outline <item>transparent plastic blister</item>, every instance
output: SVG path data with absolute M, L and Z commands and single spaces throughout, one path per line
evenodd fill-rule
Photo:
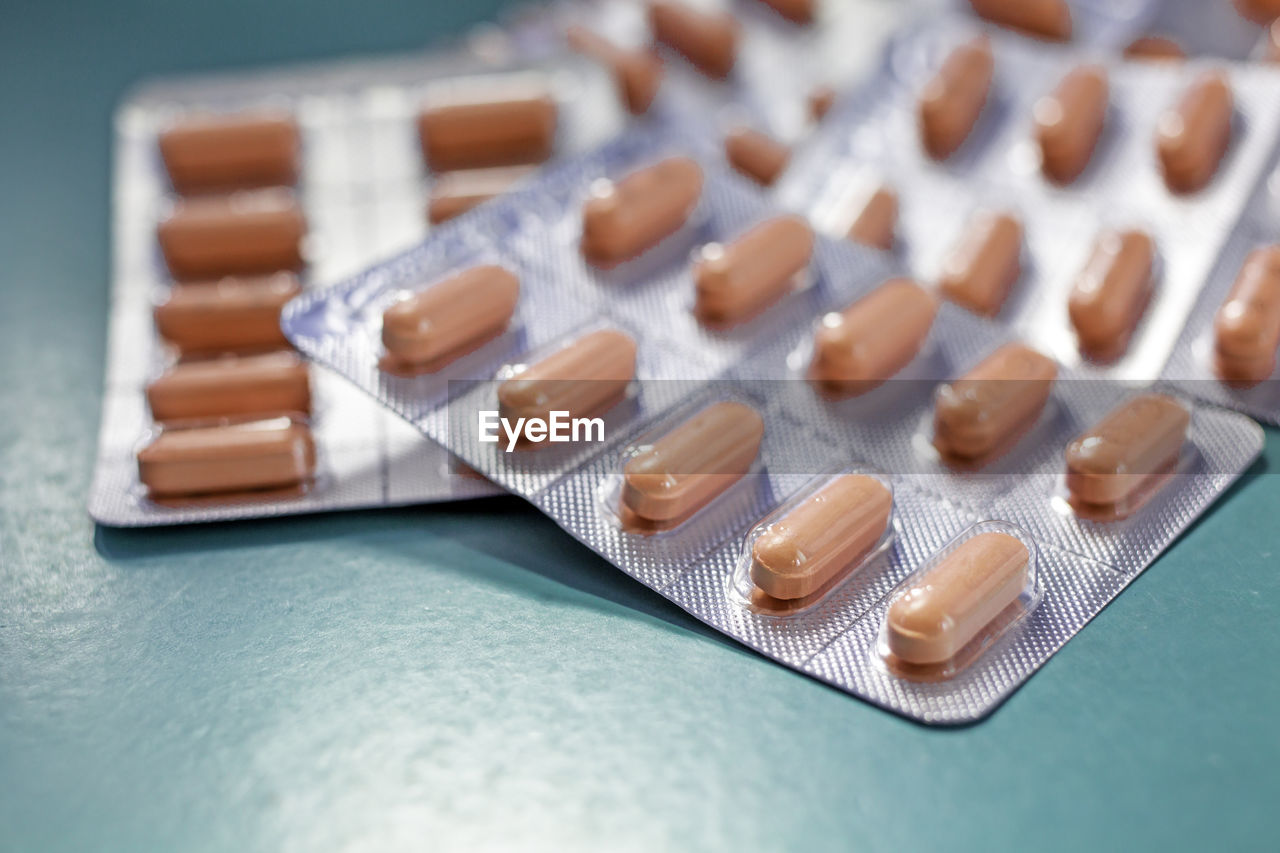
M 494 86 L 546 92 L 558 106 L 553 160 L 588 148 L 615 134 L 625 119 L 606 74 L 578 57 L 547 57 L 543 62 L 495 63 L 463 51 L 449 50 L 429 55 L 363 62 L 343 62 L 274 71 L 157 82 L 137 90 L 117 111 L 113 222 L 114 269 L 107 374 L 98 462 L 89 513 L 102 524 L 145 526 L 471 498 L 497 493 L 496 487 L 479 478 L 454 475 L 448 452 L 419 436 L 328 371 L 310 371 L 313 400 L 310 425 L 317 449 L 317 473 L 300 496 L 285 499 L 268 493 L 228 494 L 163 507 L 147 499 L 137 471 L 138 441 L 150 424 L 143 389 L 174 357 L 153 328 L 152 309 L 170 291 L 170 277 L 157 245 L 156 226 L 177 204 L 157 146 L 159 133 L 189 115 L 271 114 L 291 117 L 299 129 L 297 183 L 290 189 L 247 190 L 246 194 L 285 193 L 298 201 L 308 229 L 301 248 L 306 267 L 297 275 L 304 289 L 353 274 L 388 253 L 422 239 L 427 232 L 426 204 L 436 177 L 425 168 L 416 123 L 420 109 L 438 99 Z M 525 305 L 547 323 L 550 316 L 535 302 Z M 520 337 L 523 327 L 519 316 L 506 339 Z
M 953 468 L 929 452 L 937 385 L 967 372 L 1014 336 L 1004 326 L 943 304 L 913 356 L 876 388 L 838 398 L 825 395 L 805 369 L 824 318 L 876 292 L 897 272 L 890 256 L 820 236 L 803 290 L 763 311 L 729 356 L 676 315 L 690 312 L 688 269 L 699 241 L 723 241 L 774 214 L 766 198 L 725 168 L 701 141 L 656 122 L 556 170 L 380 267 L 321 293 L 306 294 L 285 310 L 285 331 L 303 351 L 335 367 L 494 481 L 526 498 L 588 547 L 706 623 L 768 656 L 901 714 L 929 723 L 967 723 L 987 715 L 1160 553 L 1244 471 L 1262 448 L 1259 427 L 1239 414 L 1182 402 L 1191 424 L 1174 470 L 1127 518 L 1105 523 L 1079 518 L 1059 499 L 1066 444 L 1141 390 L 1060 366 L 1047 403 L 999 457 L 975 469 Z M 545 336 L 517 362 L 526 364 L 595 328 L 623 330 L 637 342 L 637 374 L 599 441 L 509 451 L 478 439 L 480 412 L 497 409 L 504 359 L 465 375 L 447 366 L 448 398 L 413 399 L 411 389 L 390 393 L 377 374 L 370 332 L 359 308 L 422 279 L 444 243 L 505 255 L 520 269 L 523 298 L 548 299 L 583 318 Z M 908 579 L 947 555 L 947 544 L 975 533 L 1004 532 L 1027 546 L 1027 579 L 1000 613 L 975 628 L 960 655 L 926 678 L 888 666 L 879 650 L 885 614 Z M 677 153 L 700 161 L 705 181 L 688 242 L 639 258 L 644 276 L 596 272 L 580 260 L 581 208 L 591 185 Z M 820 493 L 837 482 L 869 500 L 827 563 L 798 579 L 780 563 L 754 546 L 784 518 L 801 525 Z M 709 409 L 727 405 L 740 407 L 734 420 L 699 421 Z M 625 512 L 637 510 L 663 523 L 639 530 Z M 758 453 L 748 461 L 740 453 L 758 439 Z
M 1173 352 L 1177 334 L 1191 312 L 1197 295 L 1268 164 L 1280 124 L 1280 108 L 1273 96 L 1276 74 L 1270 67 L 1198 60 L 1186 63 L 1131 63 L 1106 54 L 1051 45 L 996 30 L 990 35 L 996 70 L 990 94 L 973 132 L 951 158 L 938 163 L 922 151 L 917 117 L 919 92 L 950 50 L 981 32 L 969 17 L 911 25 L 889 44 L 880 74 L 840 106 L 810 143 L 799 150 L 777 190 L 782 205 L 805 212 L 822 230 L 843 237 L 855 202 L 869 184 L 882 183 L 897 191 L 899 206 L 897 256 L 925 282 L 937 282 L 977 211 L 1012 212 L 1024 229 L 1021 271 L 997 317 L 1020 336 L 1034 339 L 1061 363 L 1096 377 L 1142 380 L 1158 376 Z M 1082 352 L 1067 312 L 1068 298 L 1098 239 L 1109 230 L 1139 229 L 1152 237 L 1157 258 L 1150 297 L 1126 349 L 1117 357 L 1100 358 Z M 1155 132 L 1159 115 L 1176 104 L 1189 85 L 1211 67 L 1226 70 L 1235 99 L 1232 137 L 1227 153 L 1207 187 L 1195 193 L 1175 195 L 1164 184 L 1156 155 Z M 1060 187 L 1041 175 L 1039 150 L 1033 133 L 1033 107 L 1068 71 L 1085 63 L 1102 64 L 1109 76 L 1110 102 L 1101 138 L 1085 170 L 1073 183 Z

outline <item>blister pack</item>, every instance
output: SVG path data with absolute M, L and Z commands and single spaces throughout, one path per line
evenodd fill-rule
M 498 489 L 469 472 L 458 473 L 450 456 L 333 375 L 303 365 L 279 331 L 279 309 L 292 295 L 338 279 L 422 238 L 432 226 L 525 179 L 539 165 L 591 147 L 615 134 L 626 120 L 607 73 L 576 56 L 498 65 L 459 49 L 421 56 L 162 82 L 142 87 L 120 107 L 116 116 L 111 317 L 99 454 L 88 510 L 99 523 L 125 526 L 156 525 L 449 500 L 495 494 Z
M 704 139 L 653 121 L 438 231 L 422 245 L 327 290 L 305 294 L 287 306 L 281 322 L 298 349 L 342 373 L 492 480 L 529 500 L 586 546 L 698 618 L 775 660 L 905 716 L 937 725 L 971 722 L 991 712 L 1161 552 L 1239 476 L 1261 450 L 1261 430 L 1247 417 L 1169 395 L 1087 377 L 1015 341 L 1006 326 L 968 314 L 900 275 L 893 256 L 820 235 L 723 166 Z
M 969 18 L 917 23 L 889 43 L 881 73 L 841 105 L 811 142 L 798 151 L 777 192 L 784 205 L 804 212 L 829 234 L 843 236 L 859 226 L 870 197 L 892 198 L 887 244 L 921 280 L 935 283 L 946 297 L 1035 341 L 1061 363 L 1092 377 L 1150 380 L 1161 374 L 1199 292 L 1254 187 L 1265 173 L 1280 126 L 1280 104 L 1273 96 L 1277 73 L 1268 67 L 1219 63 L 1137 63 L 1066 49 L 995 31 L 984 37 Z

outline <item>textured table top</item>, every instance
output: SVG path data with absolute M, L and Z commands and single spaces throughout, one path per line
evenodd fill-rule
M 1269 429 L 1266 456 L 1240 485 L 987 722 L 960 730 L 930 730 L 893 717 L 740 649 L 617 572 L 517 500 L 141 532 L 95 529 L 84 512 L 100 402 L 107 302 L 110 111 L 129 83 L 149 74 L 413 48 L 492 14 L 495 3 L 368 2 L 38 3 L 21 0 L 6 7 L 0 27 L 0 666 L 0 847 L 7 850 L 376 849 L 483 846 L 876 849 L 1055 847 L 1266 847 L 1280 831 L 1280 739 L 1273 720 L 1280 701 L 1280 574 L 1277 570 L 1280 434 Z

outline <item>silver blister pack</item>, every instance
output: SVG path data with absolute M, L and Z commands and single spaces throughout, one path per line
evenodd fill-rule
M 495 482 L 531 501 L 565 530 L 625 572 L 703 621 L 771 658 L 905 716 L 937 725 L 970 722 L 988 714 L 1150 563 L 1246 469 L 1261 450 L 1261 430 L 1246 416 L 1182 400 L 1171 403 L 1189 420 L 1188 437 L 1173 464 L 1125 518 L 1105 522 L 1078 517 L 1063 495 L 1063 446 L 1115 405 L 1143 392 L 1063 367 L 1041 414 L 992 469 L 963 473 L 940 464 L 930 445 L 934 391 L 1012 338 L 1008 328 L 943 304 L 917 351 L 891 381 L 852 399 L 828 400 L 807 380 L 804 367 L 815 335 L 831 315 L 879 288 L 899 267 L 891 256 L 819 236 L 806 272 L 760 315 L 728 330 L 709 330 L 694 319 L 690 264 L 782 211 L 725 167 L 704 140 L 654 121 L 442 230 L 418 247 L 325 291 L 307 293 L 286 307 L 283 324 L 291 340 L 311 357 L 332 366 Z M 503 382 L 591 331 L 624 331 L 637 345 L 635 377 L 602 417 L 600 440 L 523 447 L 483 441 L 485 413 L 502 407 Z M 381 313 L 400 295 L 421 292 L 481 261 L 504 266 L 520 275 L 521 303 L 506 332 L 434 374 L 408 381 L 379 370 Z M 971 637 L 944 668 L 926 678 L 888 663 L 885 613 L 919 574 L 941 566 L 952 553 L 994 541 L 1027 555 L 1004 587 L 1010 603 Z M 868 528 L 863 556 L 824 585 L 783 600 L 755 594 L 754 546 L 775 521 L 840 482 L 892 500 L 886 524 Z M 678 153 L 699 160 L 705 180 L 698 205 L 680 228 L 639 258 L 604 273 L 581 259 L 582 207 L 601 184 Z M 740 457 L 711 499 L 688 506 L 660 504 L 665 486 L 627 474 L 627 466 L 691 425 L 708 424 L 699 440 L 734 453 L 759 448 L 750 464 Z M 637 513 L 649 501 L 662 512 Z
M 896 253 L 920 281 L 938 281 L 978 211 L 1007 212 L 1023 224 L 1021 272 L 996 319 L 1016 333 L 1035 341 L 1061 363 L 1096 377 L 1142 381 L 1161 375 L 1200 290 L 1269 161 L 1280 126 L 1280 104 L 1274 96 L 1277 73 L 1268 67 L 1217 63 L 1126 63 L 1103 53 L 1072 50 L 993 30 L 994 81 L 978 122 L 961 147 L 942 163 L 928 157 L 921 146 L 917 104 L 922 89 L 951 50 L 981 32 L 969 17 L 913 24 L 888 44 L 881 72 L 836 109 L 810 143 L 799 150 L 777 190 L 781 204 L 804 212 L 825 231 L 842 237 L 870 188 L 885 184 L 897 193 L 899 211 Z M 1103 230 L 1135 229 L 1146 232 L 1156 244 L 1153 293 L 1122 356 L 1104 362 L 1083 356 L 1068 315 L 1068 298 Z M 1188 195 L 1174 195 L 1165 186 L 1156 157 L 1155 133 L 1159 116 L 1176 103 L 1193 80 L 1212 66 L 1225 69 L 1235 100 L 1234 129 L 1228 152 L 1208 187 Z M 1101 65 L 1109 77 L 1110 104 L 1102 134 L 1082 175 L 1063 188 L 1043 177 L 1032 125 L 1037 100 L 1052 91 L 1067 72 L 1086 63 Z
M 315 480 L 304 490 L 277 497 L 261 494 L 229 498 L 209 497 L 161 505 L 149 499 L 139 477 L 136 454 L 154 432 L 144 390 L 172 359 L 153 327 L 152 307 L 170 284 L 156 238 L 157 224 L 176 200 L 157 148 L 157 134 L 172 122 L 194 112 L 231 113 L 263 109 L 291 113 L 300 128 L 301 144 L 297 197 L 309 228 L 302 248 L 306 265 L 300 277 L 304 290 L 351 275 L 393 251 L 420 241 L 428 231 L 426 207 L 433 176 L 425 168 L 414 123 L 424 99 L 470 86 L 533 84 L 549 92 L 558 106 L 554 159 L 589 148 L 616 134 L 625 119 L 606 73 L 577 57 L 557 57 L 538 63 L 494 64 L 465 51 L 446 51 L 394 59 L 337 62 L 282 70 L 157 82 L 137 90 L 117 111 L 115 125 L 112 298 L 107 367 L 98 460 L 88 509 L 96 521 L 115 526 L 159 525 L 441 501 L 492 495 L 499 490 L 477 477 L 459 474 L 451 456 L 327 370 L 310 370 L 313 405 L 310 425 L 316 448 Z

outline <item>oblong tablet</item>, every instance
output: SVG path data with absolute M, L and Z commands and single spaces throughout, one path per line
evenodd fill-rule
M 870 194 L 852 223 L 847 234 L 848 238 L 863 245 L 884 250 L 892 250 L 895 240 L 895 232 L 898 215 L 898 198 L 896 193 L 891 187 L 880 185 Z
M 970 0 L 970 4 L 976 14 L 992 22 L 1034 37 L 1054 41 L 1069 41 L 1072 35 L 1072 19 L 1069 6 L 1065 0 Z
M 923 89 L 918 106 L 918 115 L 922 144 L 927 154 L 937 160 L 944 160 L 952 155 L 968 137 L 977 123 L 988 97 L 993 75 L 994 61 L 989 40 L 984 36 L 957 47 L 950 53 L 937 73 Z
M 303 485 L 313 477 L 315 466 L 315 447 L 309 428 L 286 417 L 230 425 L 164 430 L 137 454 L 139 477 L 153 499 L 161 499 L 291 488 Z
M 721 79 L 727 78 L 736 63 L 739 35 L 739 26 L 735 18 L 727 12 L 699 10 L 679 0 L 649 0 L 648 15 L 650 29 L 656 41 L 666 45 L 682 56 L 708 78 Z
M 1066 485 L 1074 501 L 1096 507 L 1119 506 L 1135 495 L 1152 479 L 1173 469 L 1179 457 L 1190 418 L 1189 412 L 1176 400 L 1166 395 L 1151 393 L 1132 398 L 1114 409 L 1092 428 L 1071 441 L 1066 448 Z
M 432 182 L 427 210 L 428 221 L 432 224 L 440 224 L 464 213 L 484 202 L 506 192 L 520 180 L 532 173 L 531 167 L 517 166 L 462 170 L 444 173 Z
M 181 283 L 173 285 L 153 313 L 156 329 L 163 338 L 184 353 L 258 350 L 289 346 L 280 326 L 280 314 L 284 305 L 302 291 L 297 276 L 290 272 L 260 277 L 230 277 L 214 281 Z
M 738 128 L 725 135 L 724 144 L 725 155 L 728 162 L 736 171 L 763 186 L 771 186 L 785 169 L 790 157 L 790 149 L 762 132 L 749 128 Z
M 585 259 L 595 267 L 609 268 L 636 257 L 682 227 L 698 204 L 703 182 L 702 169 L 689 157 L 675 156 L 633 172 L 617 183 L 603 182 L 593 189 L 593 195 L 584 206 L 581 246 Z
M 1268 24 L 1280 18 L 1280 0 L 1233 0 L 1234 6 L 1240 15 L 1256 23 L 1263 25 Z
M 181 201 L 169 217 L 158 225 L 157 234 L 161 250 L 171 274 L 180 281 L 296 270 L 303 266 L 302 242 L 307 230 L 303 212 L 290 192 L 258 191 L 221 197 L 200 197 Z
M 1007 213 L 979 211 L 970 222 L 963 237 L 945 261 L 939 283 L 940 292 L 949 300 L 975 313 L 990 317 L 998 314 L 1011 290 L 1021 274 L 1021 255 L 1023 231 L 1020 221 Z
M 163 131 L 158 140 L 161 156 L 174 188 L 180 195 L 260 187 L 293 185 L 297 179 L 300 136 L 297 125 L 290 115 L 274 113 L 205 115 L 187 118 Z
M 663 75 L 661 60 L 650 50 L 622 48 L 604 37 L 582 26 L 572 25 L 566 31 L 568 43 L 575 50 L 595 60 L 609 70 L 614 80 L 621 100 L 631 114 L 638 115 L 645 113 L 659 90 Z
M 1232 92 L 1226 76 L 1220 71 L 1208 71 L 1199 76 L 1186 91 L 1178 104 L 1161 115 L 1157 124 L 1156 143 L 1159 162 L 1166 185 L 1174 193 L 1197 192 L 1210 182 L 1230 144 L 1234 106 Z
M 1065 76 L 1053 93 L 1038 99 L 1033 108 L 1036 138 L 1041 152 L 1042 171 L 1049 180 L 1059 184 L 1069 184 L 1079 176 L 1091 158 L 1101 135 L 1108 108 L 1109 90 L 1106 69 L 1097 65 L 1086 65 L 1075 68 Z
M 1048 399 L 1057 374 L 1057 365 L 1053 360 L 1023 344 L 1011 343 L 999 348 L 958 380 L 941 385 L 935 394 L 934 444 L 944 456 L 967 460 L 976 460 L 994 456 L 1012 447 L 1024 430 L 1038 419 Z
M 964 541 L 913 582 L 890 606 L 886 616 L 885 629 L 889 651 L 900 660 L 911 665 L 932 665 L 948 662 L 1019 598 L 1027 584 L 1030 555 L 1027 546 L 1015 536 L 997 532 L 983 532 Z
M 443 171 L 541 163 L 550 157 L 554 149 L 558 112 L 556 102 L 544 89 L 496 85 L 491 91 L 458 93 L 429 106 L 419 115 L 418 128 L 424 158 L 430 170 Z
M 711 244 L 703 248 L 701 260 L 696 263 L 693 272 L 695 291 L 695 315 L 707 324 L 730 324 L 749 318 L 779 298 L 794 286 L 798 276 L 808 268 L 814 246 L 814 234 L 808 223 L 798 216 L 782 216 L 760 223 L 728 245 Z
M 747 473 L 757 457 L 764 430 L 763 420 L 753 408 L 738 402 L 719 402 L 705 408 L 643 449 L 624 465 L 621 500 L 625 508 L 640 518 L 652 522 L 669 522 L 688 517 L 709 503 Z
M 501 416 L 513 420 L 520 417 L 548 419 L 550 411 L 568 411 L 570 417 L 582 417 L 604 411 L 620 399 L 635 375 L 636 343 L 629 335 L 614 329 L 605 329 L 586 334 L 500 384 L 497 393 Z
M 1068 303 L 1068 313 L 1082 352 L 1093 360 L 1115 360 L 1124 353 L 1149 301 L 1153 286 L 1154 244 L 1150 236 L 1140 230 L 1106 231 L 1098 239 L 1088 261 L 1072 288 Z
M 398 362 L 408 365 L 442 364 L 470 352 L 506 328 L 515 310 L 520 290 L 518 278 L 505 268 L 493 264 L 470 268 L 394 304 L 384 312 L 381 336 L 388 353 Z
M 1275 369 L 1277 348 L 1280 344 L 1280 246 L 1269 246 L 1251 251 L 1242 267 L 1227 298 L 1216 314 L 1214 324 L 1214 368 L 1217 375 L 1228 384 L 1243 387 L 1255 385 L 1271 376 Z
M 831 85 L 821 84 L 811 90 L 806 99 L 809 117 L 812 122 L 819 122 L 824 119 L 834 105 L 838 95 L 835 89 Z
M 1127 59 L 1156 61 L 1163 60 L 1178 61 L 1186 58 L 1186 53 L 1180 44 L 1172 38 L 1161 36 L 1143 36 L 1135 39 L 1125 48 L 1124 55 Z
M 811 23 L 814 19 L 817 0 L 760 0 L 760 2 L 774 10 L 778 14 L 790 22 L 803 25 Z
M 846 396 L 865 393 L 890 378 L 914 359 L 927 337 L 937 311 L 937 300 L 912 280 L 899 278 L 890 280 L 842 311 L 825 314 L 814 337 L 813 354 L 807 375 L 823 390 L 834 395 Z
M 311 410 L 310 382 L 305 362 L 292 350 L 241 357 L 229 356 L 200 360 L 179 362 L 149 384 L 146 390 L 146 397 L 154 419 L 159 422 L 167 422 L 250 415 L 262 417 L 293 413 L 306 416 Z
M 793 600 L 811 595 L 830 585 L 843 573 L 859 565 L 882 538 L 891 521 L 893 501 L 891 491 L 875 477 L 859 474 L 845 474 L 834 479 L 765 529 L 752 545 L 750 575 L 756 587 L 774 599 Z

